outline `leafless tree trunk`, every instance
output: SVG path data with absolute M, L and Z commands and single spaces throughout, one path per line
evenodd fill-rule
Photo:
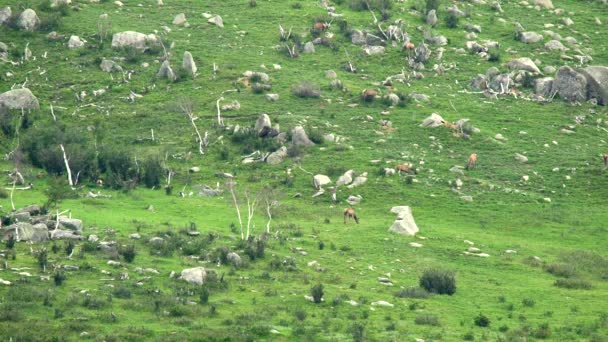
M 253 198 L 253 200 L 250 199 L 250 195 L 249 191 L 246 191 L 245 193 L 248 209 L 247 229 L 246 236 L 246 240 L 248 240 L 250 235 L 250 229 L 251 223 L 254 213 L 257 201 L 257 196 Z
M 238 203 L 235 192 L 236 184 L 234 181 L 231 181 L 226 184 L 232 196 L 233 202 L 233 204 L 237 212 L 237 216 L 239 221 L 241 235 L 241 239 L 244 240 L 243 224 L 240 212 L 239 204 Z
M 63 144 L 60 144 L 60 147 L 62 151 L 65 164 L 67 172 L 68 180 L 70 187 L 73 187 L 74 184 L 73 184 L 71 171 L 68 160 Z
M 216 104 L 217 110 L 217 115 L 218 125 L 221 127 L 225 126 L 224 125 L 223 121 L 221 117 L 220 105 L 219 102 L 225 99 L 222 97 L 221 97 L 217 100 Z
M 10 197 L 12 210 L 14 211 L 16 210 L 15 207 L 13 199 L 13 196 L 16 184 L 16 181 L 13 181 L 13 185 L 11 190 Z
M 187 117 L 191 123 L 194 129 L 198 139 L 199 145 L 199 152 L 202 156 L 206 153 L 204 151 L 205 141 L 208 139 L 202 137 L 200 132 L 195 121 L 199 118 L 194 115 L 193 110 L 194 105 L 192 101 L 188 99 L 183 98 L 183 99 L 178 100 L 178 104 L 179 108 Z

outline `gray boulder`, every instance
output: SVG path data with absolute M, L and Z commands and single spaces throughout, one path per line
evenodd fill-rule
M 157 74 L 157 77 L 162 78 L 166 78 L 170 80 L 171 81 L 175 81 L 177 80 L 177 76 L 170 66 L 169 60 L 165 60 L 161 65 L 161 66 Z
M 271 128 L 272 126 L 270 118 L 266 113 L 260 115 L 256 121 L 254 128 L 258 134 L 262 132 L 265 128 Z
M 434 26 L 437 24 L 438 18 L 437 20 L 436 10 L 433 9 L 429 11 L 426 17 L 426 21 L 428 25 Z
M 448 41 L 446 37 L 441 35 L 440 36 L 436 36 L 430 37 L 425 39 L 425 42 L 432 45 L 443 46 L 447 45 L 448 43 Z
M 312 146 L 316 144 L 310 140 L 302 126 L 296 126 L 292 131 L 292 143 L 295 145 L 308 146 Z
M 34 204 L 32 205 L 31 205 L 18 209 L 17 212 L 26 212 L 28 213 L 32 216 L 39 215 L 41 211 L 41 209 L 39 205 Z
M 113 72 L 122 72 L 123 68 L 115 62 L 113 60 L 103 59 L 101 63 L 100 62 L 100 67 L 102 71 L 110 73 Z
M 32 93 L 29 89 L 25 88 L 17 89 L 10 90 L 4 93 L 0 94 L 0 107 L 5 107 L 9 109 L 26 109 L 30 110 L 39 108 L 39 104 L 38 100 Z
M 12 11 L 10 7 L 8 6 L 5 7 L 1 9 L 0 10 L 0 25 L 4 25 L 4 24 L 8 23 L 8 22 L 12 15 Z
M 588 86 L 588 97 L 597 99 L 598 104 L 603 105 L 608 105 L 608 67 L 600 66 L 590 66 L 582 70 L 583 75 L 586 77 Z
M 568 66 L 563 66 L 558 69 L 553 85 L 552 93 L 556 93 L 564 100 L 571 102 L 581 102 L 586 100 L 587 96 L 587 77 Z
M 229 252 L 226 257 L 229 264 L 233 265 L 237 267 L 238 267 L 242 265 L 242 260 L 240 256 L 237 253 L 233 252 Z
M 266 158 L 266 162 L 269 164 L 274 165 L 279 164 L 284 161 L 287 157 L 287 149 L 285 146 L 281 146 L 279 149 L 272 153 Z
M 553 87 L 553 83 L 554 79 L 551 77 L 543 77 L 545 78 L 540 78 L 535 80 L 534 87 L 534 93 L 538 95 L 540 95 L 546 98 L 550 97 L 551 95 L 551 91 Z
M 350 184 L 353 180 L 354 174 L 354 170 L 349 170 L 344 173 L 344 174 L 340 176 L 336 182 L 336 186 L 346 185 Z
M 70 49 L 74 49 L 83 47 L 85 43 L 80 37 L 73 35 L 71 36 L 70 37 L 68 43 L 68 48 Z
M 28 31 L 33 31 L 39 26 L 40 22 L 39 18 L 34 10 L 28 8 L 22 12 L 17 20 L 17 26 L 21 29 Z
M 534 3 L 539 6 L 546 9 L 553 9 L 554 7 L 552 0 L 534 0 Z
M 76 233 L 78 232 L 67 230 L 58 229 L 56 230 L 49 231 L 51 239 L 56 240 L 61 239 L 65 239 L 82 240 L 83 236 Z
M 51 0 L 51 7 L 54 7 L 52 8 L 65 4 L 70 4 L 73 2 L 70 0 Z
M 187 21 L 186 17 L 184 13 L 179 13 L 181 14 L 176 15 L 172 23 L 172 24 L 177 25 L 184 25 L 188 22 Z
M 310 42 L 305 43 L 303 49 L 303 53 L 307 54 L 311 54 L 315 53 L 315 47 L 313 43 L 313 42 L 308 41 Z
M 59 219 L 59 228 L 73 231 L 77 232 L 81 232 L 83 229 L 83 225 L 82 220 L 64 217 L 60 216 Z
M 561 51 L 565 51 L 570 50 L 564 46 L 560 41 L 556 40 L 551 40 L 544 45 L 545 49 L 552 51 L 556 51 L 554 50 Z
M 391 212 L 397 214 L 397 218 L 389 229 L 389 231 L 404 235 L 414 236 L 419 230 L 414 220 L 410 206 L 396 206 L 391 209 Z
M 49 236 L 47 227 L 43 224 L 39 224 L 33 225 L 29 223 L 25 222 L 19 222 L 12 225 L 2 228 L 2 239 L 7 240 L 11 235 L 21 241 L 41 242 L 48 240 Z
M 198 186 L 193 186 L 193 190 L 197 192 L 197 196 L 204 197 L 213 197 L 221 195 L 223 192 L 223 190 L 217 188 L 213 188 L 207 185 L 196 185 Z
M 29 222 L 31 216 L 29 212 L 25 211 L 25 212 L 20 211 L 16 211 L 9 214 L 8 216 L 11 220 L 11 222 Z
M 421 63 L 425 63 L 429 60 L 432 53 L 431 49 L 425 44 L 420 44 L 419 46 L 415 48 L 414 53 L 414 58 L 415 62 Z
M 217 15 L 213 17 L 209 19 L 208 18 L 208 23 L 210 23 L 219 27 L 222 28 L 224 27 L 223 19 L 218 15 Z
M 526 57 L 521 57 L 523 58 L 518 58 L 510 60 L 507 64 L 507 68 L 508 67 L 512 70 L 520 70 L 529 71 L 535 73 L 541 73 L 539 69 L 536 65 L 531 59 Z
M 488 80 L 486 76 L 482 74 L 478 74 L 475 78 L 473 78 L 469 84 L 469 87 L 475 90 L 483 90 L 487 89 L 487 86 Z
M 192 55 L 189 51 L 185 51 L 183 57 L 182 67 L 189 75 L 193 76 L 197 73 L 197 68 Z
M 313 176 L 313 184 L 316 189 L 320 189 L 324 186 L 332 183 L 329 177 L 325 175 L 320 174 L 316 174 L 318 175 Z
M 488 87 L 493 90 L 497 92 L 502 93 L 506 92 L 507 90 L 508 89 L 512 87 L 514 83 L 512 79 L 510 74 L 501 74 L 496 76 L 489 82 Z
M 366 42 L 366 33 L 360 30 L 353 30 L 351 36 L 351 40 L 352 44 L 359 45 L 364 45 Z
M 115 48 L 130 47 L 142 51 L 151 46 L 159 45 L 159 41 L 156 35 L 152 34 L 147 35 L 145 34 L 133 31 L 123 31 L 125 32 L 120 32 L 113 35 L 111 47 Z
M 205 282 L 208 274 L 207 270 L 203 267 L 197 267 L 193 268 L 185 269 L 181 272 L 179 279 L 183 280 L 189 283 L 197 285 L 203 285 Z
M 443 126 L 445 121 L 440 115 L 436 113 L 432 113 L 430 116 L 423 120 L 423 121 L 420 126 L 425 127 L 435 128 L 438 127 Z
M 385 47 L 383 46 L 368 46 L 364 48 L 364 51 L 366 55 L 377 55 L 384 54 L 385 52 Z
M 535 32 L 521 32 L 519 38 L 520 41 L 528 44 L 532 44 L 537 43 L 543 40 L 543 36 Z
M 355 177 L 355 178 L 351 184 L 346 187 L 350 189 L 359 186 L 363 184 L 367 181 L 367 172 L 365 172 L 359 176 Z

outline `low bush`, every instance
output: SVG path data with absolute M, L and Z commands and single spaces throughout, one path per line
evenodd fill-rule
M 320 90 L 319 86 L 308 81 L 303 81 L 293 86 L 292 93 L 296 96 L 302 98 L 316 98 L 320 97 Z
M 444 270 L 436 269 L 427 269 L 420 278 L 419 281 L 420 286 L 430 292 L 440 294 L 446 294 L 451 295 L 456 292 L 456 281 L 455 277 L 454 272 Z
M 433 315 L 427 314 L 423 315 L 420 315 L 415 318 L 415 324 L 419 325 L 423 325 L 440 326 L 440 323 L 437 317 Z
M 411 288 L 403 289 L 395 293 L 395 296 L 399 298 L 413 298 L 422 299 L 427 298 L 431 295 L 428 291 L 421 287 L 409 287 Z
M 322 284 L 318 284 L 312 287 L 310 292 L 314 303 L 321 303 L 324 295 L 324 288 Z
M 487 327 L 489 326 L 491 321 L 490 320 L 488 317 L 480 313 L 479 315 L 474 318 L 474 323 L 476 326 L 483 327 Z
M 583 289 L 587 290 L 592 288 L 592 284 L 588 281 L 583 279 L 577 278 L 566 278 L 564 279 L 557 279 L 554 284 L 556 286 L 561 288 L 572 289 Z
M 574 267 L 572 265 L 565 263 L 552 263 L 545 266 L 544 269 L 548 272 L 556 276 L 561 277 L 568 278 L 572 277 L 576 275 L 576 271 Z

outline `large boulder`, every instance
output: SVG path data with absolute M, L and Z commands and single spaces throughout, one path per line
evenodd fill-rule
M 171 81 L 175 81 L 177 80 L 177 76 L 173 70 L 170 65 L 169 60 L 165 60 L 161 65 L 161 66 L 157 74 L 158 79 L 159 78 L 166 78 L 170 80 Z
M 8 6 L 5 7 L 1 9 L 0 10 L 0 25 L 7 24 L 10 19 L 12 15 L 12 11 L 10 7 Z
M 278 164 L 282 162 L 286 159 L 288 155 L 287 153 L 287 149 L 285 146 L 281 146 L 279 149 L 272 153 L 266 158 L 266 162 L 269 164 L 274 165 Z
M 225 27 L 224 26 L 223 19 L 218 15 L 217 15 L 213 17 L 208 19 L 208 22 L 221 28 Z
M 17 20 L 17 27 L 24 30 L 29 31 L 33 31 L 39 26 L 40 22 L 39 18 L 34 10 L 28 8 L 22 12 Z
M 207 270 L 203 267 L 196 267 L 194 268 L 184 269 L 181 273 L 179 278 L 189 283 L 197 285 L 203 285 L 205 282 L 208 274 Z
M 366 42 L 366 33 L 360 30 L 353 30 L 351 34 L 351 40 L 352 44 L 359 45 L 364 45 Z
M 181 14 L 176 15 L 172 23 L 175 25 L 185 25 L 187 24 L 187 20 L 185 14 L 183 13 L 179 13 Z
M 351 184 L 346 187 L 350 189 L 359 186 L 363 184 L 367 181 L 367 172 L 365 172 L 359 176 L 356 177 Z
M 528 44 L 532 44 L 537 43 L 543 40 L 543 36 L 535 32 L 521 32 L 519 36 L 519 40 L 524 43 Z
M 331 183 L 331 181 L 329 177 L 325 175 L 320 174 L 316 174 L 318 175 L 313 176 L 313 184 L 316 189 L 321 189 L 322 187 Z
M 295 145 L 308 146 L 312 146 L 316 144 L 310 140 L 306 133 L 306 132 L 302 126 L 296 126 L 292 131 L 292 143 Z
M 597 99 L 597 102 L 602 105 L 608 105 L 608 67 L 600 66 L 590 66 L 582 70 L 583 75 L 587 78 L 588 90 L 588 97 Z
M 78 232 L 68 230 L 56 229 L 58 230 L 53 230 L 49 231 L 51 239 L 56 240 L 64 239 L 79 240 L 83 240 L 83 236 L 78 234 Z
M 586 100 L 587 96 L 587 77 L 568 66 L 561 66 L 557 72 L 553 84 L 552 93 L 556 93 L 563 99 L 570 102 L 581 102 Z
M 523 58 L 518 58 L 510 60 L 507 64 L 507 68 L 508 67 L 512 70 L 522 70 L 540 74 L 541 73 L 539 69 L 536 65 L 530 58 L 526 57 L 521 57 Z
M 556 40 L 551 40 L 544 45 L 545 49 L 552 51 L 556 51 L 554 50 L 561 51 L 565 51 L 570 50 L 564 46 L 560 41 Z
M 430 116 L 423 120 L 423 121 L 420 126 L 425 127 L 435 128 L 438 127 L 443 126 L 445 121 L 440 115 L 436 113 L 432 113 Z
M 189 75 L 193 76 L 197 73 L 197 68 L 192 55 L 189 51 L 185 51 L 183 57 L 182 67 Z
M 145 34 L 133 31 L 123 31 L 125 32 L 120 32 L 113 35 L 112 42 L 111 46 L 114 48 L 131 47 L 142 51 L 151 46 L 159 45 L 159 41 L 156 35 L 152 34 L 147 35 Z
M 336 182 L 336 186 L 346 185 L 350 184 L 353 180 L 354 174 L 354 170 L 349 170 L 344 173 L 344 174 L 340 176 Z
M 60 216 L 59 219 L 59 228 L 62 229 L 78 232 L 82 232 L 83 228 L 83 224 L 81 220 L 65 217 Z
M 57 7 L 61 5 L 67 4 L 71 4 L 73 2 L 70 0 L 51 0 L 51 7 Z
M 535 94 L 540 95 L 546 98 L 550 97 L 551 95 L 551 91 L 553 87 L 553 83 L 554 79 L 551 77 L 543 77 L 545 78 L 540 78 L 535 80 L 534 86 L 534 90 Z
M 534 0 L 534 3 L 539 6 L 546 9 L 553 9 L 554 7 L 552 0 Z
M 501 74 L 496 76 L 489 82 L 488 87 L 493 90 L 501 94 L 506 92 L 509 88 L 513 86 L 514 83 L 512 79 L 510 74 Z
M 426 17 L 426 21 L 428 25 L 434 26 L 436 25 L 438 20 L 435 9 L 433 9 L 429 11 Z
M 29 89 L 25 88 L 15 89 L 0 94 L 0 107 L 5 107 L 9 109 L 26 109 L 30 110 L 39 108 L 39 104 L 38 100 L 32 93 Z
M 429 60 L 432 53 L 431 49 L 425 44 L 421 44 L 415 48 L 414 53 L 414 60 L 417 62 L 421 63 L 425 63 Z
M 272 127 L 271 120 L 269 116 L 269 115 L 264 113 L 259 116 L 255 123 L 254 127 L 257 133 L 259 134 L 263 131 Z
M 68 48 L 70 49 L 74 49 L 83 47 L 85 43 L 80 37 L 73 35 L 71 36 L 70 37 L 68 43 Z
M 113 72 L 122 72 L 123 68 L 115 62 L 113 60 L 103 59 L 101 63 L 100 62 L 100 67 L 102 71 L 110 73 Z
M 19 241 L 23 241 L 40 242 L 48 240 L 49 236 L 48 230 L 47 226 L 43 224 L 39 224 L 33 225 L 29 223 L 25 222 L 19 222 L 12 225 L 2 228 L 2 238 L 5 240 L 9 239 L 11 236 L 15 238 Z
M 396 206 L 391 209 L 391 212 L 397 214 L 397 218 L 389 229 L 389 231 L 404 235 L 414 236 L 419 230 L 414 220 L 410 206 Z

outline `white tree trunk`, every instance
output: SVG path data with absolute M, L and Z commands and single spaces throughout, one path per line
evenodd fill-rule
M 268 217 L 268 221 L 266 227 L 267 228 L 266 232 L 269 233 L 270 233 L 270 224 L 272 219 L 271 210 L 271 203 L 267 198 L 266 200 L 266 209 Z
M 234 186 L 231 186 L 230 189 L 231 194 L 233 199 L 233 203 L 237 212 L 237 216 L 239 221 L 241 235 L 241 239 L 244 240 L 244 238 L 243 225 L 239 207 L 234 190 Z
M 250 201 L 250 196 L 248 190 L 246 193 L 246 197 L 248 209 L 247 231 L 246 234 L 246 240 L 248 240 L 250 235 L 250 229 L 252 218 L 253 217 L 257 198 L 254 198 L 253 201 Z
M 68 182 L 71 188 L 74 185 L 72 179 L 71 170 L 68 161 L 67 157 L 63 144 L 60 144 L 60 147 L 62 151 L 63 155 L 63 157 L 67 171 L 68 178 Z

